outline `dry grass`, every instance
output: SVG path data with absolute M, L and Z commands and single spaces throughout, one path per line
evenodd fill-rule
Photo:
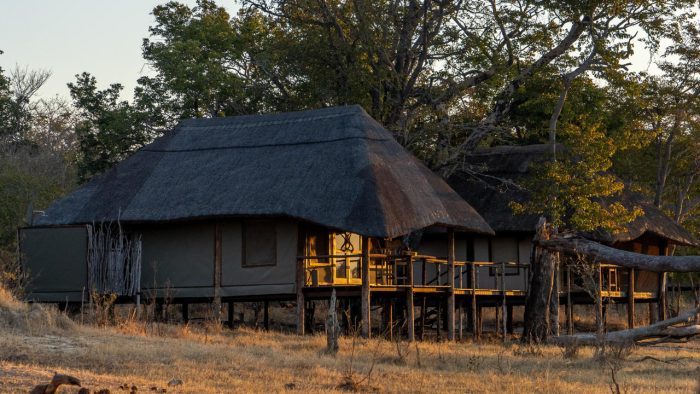
M 30 320 L 29 323 L 7 324 L 0 338 L 0 393 L 25 393 L 35 384 L 47 381 L 55 371 L 74 375 L 90 388 L 108 388 L 114 393 L 122 392 L 119 385 L 137 385 L 140 392 L 153 392 L 150 387 L 167 388 L 168 393 L 285 392 L 329 392 L 355 389 L 366 391 L 413 393 L 426 392 L 601 392 L 610 392 L 612 367 L 622 392 L 695 392 L 700 363 L 700 344 L 636 350 L 625 360 L 594 360 L 592 349 L 582 349 L 572 358 L 567 358 L 559 348 L 521 349 L 517 345 L 457 343 L 420 343 L 413 345 L 385 341 L 341 338 L 338 356 L 326 355 L 324 335 L 302 337 L 276 332 L 267 333 L 246 328 L 213 332 L 202 326 L 166 325 L 148 326 L 130 319 L 115 327 L 100 328 L 75 324 L 68 328 Z M 0 299 L 0 311 L 11 310 L 27 317 L 35 307 Z M 651 360 L 637 361 L 646 356 L 662 360 L 681 359 L 671 364 Z M 182 379 L 184 386 L 166 387 L 170 379 Z M 60 316 L 56 311 L 45 308 L 45 315 Z M 65 389 L 68 394 L 77 389 Z

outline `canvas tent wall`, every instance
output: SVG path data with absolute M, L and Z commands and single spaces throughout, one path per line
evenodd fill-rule
M 266 218 L 262 219 L 230 220 L 220 221 L 222 254 L 221 287 L 221 297 L 238 297 L 264 295 L 293 295 L 295 290 L 295 272 L 297 252 L 297 224 L 295 220 L 280 218 Z M 144 294 L 152 294 L 158 297 L 169 296 L 179 298 L 205 298 L 213 296 L 215 264 L 215 223 L 211 221 L 164 224 L 143 226 L 140 230 L 143 235 L 143 261 L 142 290 Z M 245 258 L 258 260 L 250 264 Z
M 21 264 L 23 271 L 29 275 L 31 279 L 27 285 L 27 292 L 30 300 L 45 302 L 80 302 L 84 297 L 84 291 L 87 287 L 87 264 L 88 244 L 87 225 L 56 228 L 47 227 L 41 228 L 22 228 L 18 230 Z

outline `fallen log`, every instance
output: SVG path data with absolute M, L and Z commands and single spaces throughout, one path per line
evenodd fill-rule
M 658 256 L 641 254 L 622 250 L 614 248 L 583 238 L 574 238 L 559 237 L 546 240 L 532 240 L 537 246 L 554 251 L 579 254 L 591 257 L 597 261 L 608 262 L 624 267 L 656 272 L 700 272 L 700 256 Z
M 700 335 L 700 325 L 694 325 L 678 327 L 672 327 L 679 324 L 686 324 L 694 320 L 696 314 L 700 313 L 700 307 L 683 313 L 676 317 L 658 322 L 649 326 L 606 333 L 602 340 L 603 342 L 611 344 L 633 344 L 647 339 L 660 338 L 672 340 Z M 595 345 L 601 343 L 596 333 L 585 333 L 583 334 L 567 335 L 549 338 L 548 342 L 552 344 L 563 346 L 576 345 Z

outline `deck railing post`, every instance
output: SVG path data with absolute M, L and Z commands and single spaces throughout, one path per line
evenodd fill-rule
M 455 338 L 455 263 L 455 236 L 453 228 L 448 228 L 448 281 L 449 289 L 447 307 L 447 318 L 448 340 L 453 341 Z
M 361 301 L 362 320 L 361 335 L 366 338 L 369 338 L 371 334 L 371 318 L 370 316 L 371 312 L 370 289 L 370 247 L 369 243 L 370 241 L 369 237 L 363 236 L 362 239 L 362 257 L 361 261 L 362 267 L 362 278 Z
M 407 318 L 407 331 L 408 341 L 411 342 L 415 340 L 415 327 L 414 304 L 414 271 L 413 256 L 409 256 L 408 259 L 407 273 L 408 275 L 407 304 L 406 316 Z M 424 314 L 424 311 L 421 312 Z

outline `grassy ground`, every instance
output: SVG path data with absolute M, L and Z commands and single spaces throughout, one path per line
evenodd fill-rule
M 114 327 L 101 328 L 70 323 L 61 315 L 42 307 L 19 304 L 5 305 L 0 303 L 0 364 L 0 393 L 25 393 L 36 384 L 48 382 L 55 372 L 70 374 L 82 380 L 84 386 L 94 389 L 108 388 L 113 393 L 125 392 L 118 387 L 136 385 L 141 393 L 164 388 L 170 393 L 285 392 L 329 392 L 356 389 L 363 391 L 413 393 L 450 392 L 569 392 L 610 392 L 613 370 L 621 392 L 696 392 L 700 368 L 700 343 L 654 348 L 638 348 L 620 358 L 611 356 L 604 360 L 593 358 L 593 349 L 583 349 L 573 358 L 564 357 L 563 351 L 555 347 L 523 348 L 515 344 L 504 345 L 496 341 L 481 343 L 394 343 L 384 340 L 341 339 L 339 355 L 333 356 L 325 354 L 325 338 L 319 335 L 303 337 L 277 332 L 264 332 L 243 328 L 221 331 L 208 327 L 155 325 L 128 321 Z M 171 379 L 181 379 L 185 384 L 175 387 L 166 386 Z M 77 388 L 66 388 L 63 392 L 74 393 Z

